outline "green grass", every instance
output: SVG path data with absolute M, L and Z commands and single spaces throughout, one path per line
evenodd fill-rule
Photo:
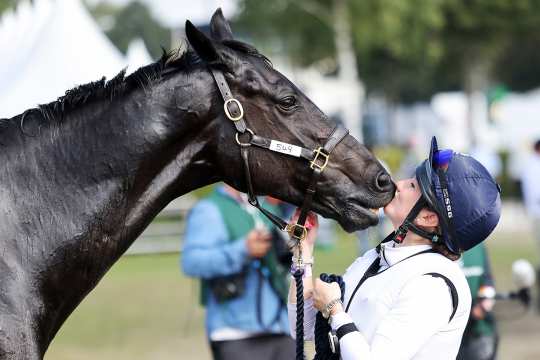
M 198 283 L 181 275 L 178 264 L 178 255 L 125 256 L 111 269 L 97 287 L 83 302 L 67 321 L 52 344 L 45 358 L 49 360 L 129 359 L 209 359 L 203 325 L 204 311 L 198 304 Z M 489 241 L 489 249 L 497 282 L 502 289 L 509 289 L 511 285 L 511 262 L 518 258 L 526 258 L 537 264 L 537 253 L 530 236 L 514 234 L 499 234 Z M 323 272 L 342 273 L 357 256 L 356 243 L 351 236 L 341 233 L 336 247 L 330 251 L 317 251 L 316 256 L 316 273 Z

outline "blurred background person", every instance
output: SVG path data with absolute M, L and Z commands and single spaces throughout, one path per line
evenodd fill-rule
M 214 192 L 197 203 L 188 216 L 181 265 L 185 274 L 201 279 L 201 302 L 206 308 L 206 329 L 213 357 L 217 360 L 268 359 L 285 359 L 294 357 L 294 343 L 289 335 L 285 302 L 288 286 L 286 265 L 281 264 L 278 259 L 283 258 L 272 245 L 272 241 L 282 241 L 281 237 L 273 240 L 269 222 L 260 215 L 255 208 L 250 206 L 245 195 L 227 185 L 217 186 Z M 278 207 L 265 203 L 267 208 L 276 211 Z
M 463 336 L 457 360 L 492 360 L 496 358 L 499 337 L 497 330 L 495 318 L 493 311 L 495 294 L 496 292 L 487 250 L 484 242 L 469 250 L 463 253 L 459 261 L 468 283 L 473 301 L 472 302 L 470 317 Z
M 522 189 L 523 197 L 526 209 L 532 223 L 533 236 L 536 241 L 536 245 L 540 254 L 540 139 L 534 143 L 533 149 L 533 153 L 525 164 L 522 175 Z M 537 296 L 537 309 L 540 313 L 540 296 Z M 540 265 L 537 269 L 537 274 L 540 274 Z

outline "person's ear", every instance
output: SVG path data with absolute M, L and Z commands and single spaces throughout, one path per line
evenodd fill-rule
M 425 208 L 420 211 L 420 212 L 418 216 L 416 217 L 415 221 L 416 225 L 426 227 L 435 227 L 439 226 L 439 219 L 438 215 L 433 211 Z

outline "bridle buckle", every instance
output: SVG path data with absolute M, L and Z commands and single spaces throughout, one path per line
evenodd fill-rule
M 321 147 L 318 147 L 317 149 L 313 151 L 315 155 L 313 159 L 313 160 L 310 161 L 310 168 L 313 170 L 318 169 L 321 171 L 323 171 L 327 165 L 329 160 L 329 154 L 324 153 L 323 150 L 325 150 Z M 322 165 L 318 164 L 317 162 L 319 159 L 320 156 L 322 161 Z
M 241 104 L 238 100 L 234 98 L 230 98 L 224 102 L 224 110 L 226 115 L 230 120 L 234 122 L 238 121 L 242 119 L 244 115 L 244 112 L 243 108 Z M 238 107 L 241 113 L 237 116 L 233 116 L 229 110 L 229 109 L 228 105 L 232 103 L 235 103 Z
M 299 242 L 305 239 L 307 235 L 307 227 L 299 224 L 297 223 L 290 223 L 292 224 L 288 224 L 285 230 L 287 231 L 292 239 L 294 239 Z M 298 230 L 301 231 L 299 234 Z

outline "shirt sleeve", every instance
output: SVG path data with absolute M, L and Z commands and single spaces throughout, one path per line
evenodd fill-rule
M 341 356 L 343 360 L 365 360 L 369 359 L 388 360 L 410 359 L 418 352 L 431 336 L 448 323 L 453 308 L 450 290 L 443 279 L 427 276 L 422 276 L 409 282 L 403 289 L 393 307 L 379 325 L 370 344 L 361 332 L 352 332 L 342 337 L 340 341 Z M 335 330 L 344 324 L 352 322 L 351 317 L 344 312 L 332 317 L 331 326 Z
M 304 305 L 304 340 L 314 340 L 314 333 L 316 318 L 317 311 L 314 307 L 313 300 L 314 299 L 310 298 L 305 300 Z M 296 304 L 288 303 L 288 317 L 289 321 L 290 333 L 293 339 L 296 339 Z
M 196 277 L 205 278 L 210 278 L 229 275 L 240 272 L 250 259 L 247 250 L 245 238 L 232 240 L 228 238 L 228 232 L 219 210 L 215 205 L 208 201 L 203 200 L 196 205 L 191 211 L 187 218 L 183 249 L 181 260 L 181 266 L 185 274 Z

